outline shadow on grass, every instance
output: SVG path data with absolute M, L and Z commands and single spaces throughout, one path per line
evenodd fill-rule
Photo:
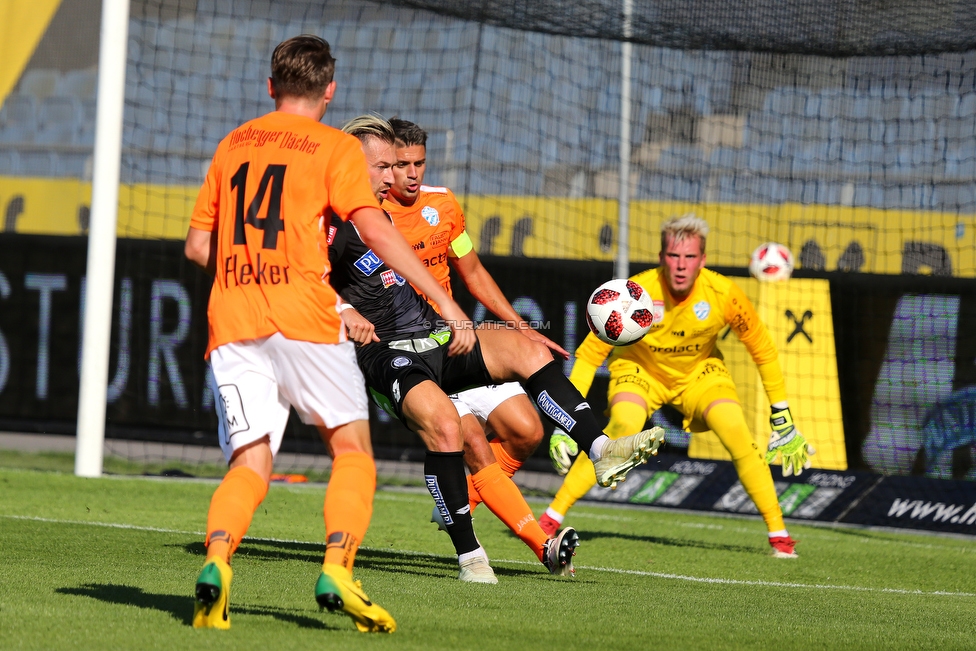
M 421 554 L 404 554 L 391 551 L 372 549 L 359 549 L 356 558 L 356 568 L 398 575 L 409 574 L 429 578 L 433 575 L 441 575 L 451 579 L 456 579 L 458 568 L 457 561 L 452 557 Z M 249 559 L 273 561 L 295 561 L 321 565 L 324 553 L 324 543 L 307 543 L 295 541 L 249 541 L 245 538 L 234 557 L 245 557 Z M 206 554 L 206 549 L 202 542 L 192 542 L 174 547 L 182 547 L 186 553 L 203 558 Z M 492 566 L 497 576 L 523 576 L 526 570 Z
M 764 555 L 768 554 L 768 550 L 758 546 L 751 546 L 715 543 L 698 540 L 657 536 L 642 536 L 617 532 L 606 532 L 578 531 L 580 540 L 584 542 L 594 540 L 613 538 L 637 542 L 661 545 L 671 547 L 688 548 Z
M 191 626 L 194 603 L 191 596 L 149 593 L 137 587 L 113 584 L 101 584 L 91 583 L 72 588 L 57 588 L 55 593 L 92 598 L 106 603 L 137 607 L 164 612 L 186 626 Z M 232 604 L 231 615 L 246 615 L 269 616 L 280 621 L 293 624 L 301 628 L 338 630 L 339 627 L 329 626 L 317 619 L 299 614 L 295 610 L 265 606 L 240 606 Z
M 456 560 L 448 557 L 422 554 L 403 554 L 392 551 L 373 549 L 359 549 L 356 558 L 356 567 L 395 574 L 412 574 L 429 577 L 434 572 L 456 573 L 458 568 Z M 324 543 L 307 543 L 295 541 L 251 541 L 245 539 L 236 552 L 235 558 L 245 557 L 249 559 L 273 561 L 295 561 L 321 565 L 324 553 Z M 174 545 L 183 548 L 186 553 L 203 558 L 206 554 L 206 549 L 202 542 L 193 542 L 181 545 Z M 518 571 L 496 570 L 496 574 L 518 574 Z

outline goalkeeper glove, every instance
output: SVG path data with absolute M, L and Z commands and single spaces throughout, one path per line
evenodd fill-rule
M 794 474 L 799 477 L 803 469 L 809 469 L 813 462 L 808 458 L 816 452 L 814 448 L 810 446 L 794 424 L 789 408 L 774 409 L 770 417 L 772 431 L 766 455 L 766 461 L 769 465 L 781 454 L 781 458 L 783 476 L 787 477 Z
M 550 438 L 549 445 L 549 454 L 554 467 L 559 475 L 564 476 L 569 472 L 574 460 L 573 458 L 580 452 L 577 443 L 566 432 L 559 428 L 555 428 Z

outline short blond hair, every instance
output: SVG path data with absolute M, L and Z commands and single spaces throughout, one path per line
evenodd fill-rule
M 661 224 L 661 250 L 666 251 L 668 241 L 680 242 L 688 238 L 697 236 L 700 240 L 700 249 L 703 254 L 705 250 L 706 240 L 709 231 L 709 227 L 706 221 L 692 212 L 679 216 L 673 216 Z
M 380 115 L 375 113 L 370 113 L 353 118 L 340 127 L 343 132 L 355 136 L 365 145 L 368 139 L 374 138 L 391 145 L 395 144 L 396 136 L 390 122 Z

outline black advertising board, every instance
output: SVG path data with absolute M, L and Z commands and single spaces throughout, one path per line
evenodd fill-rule
M 774 477 L 785 512 L 789 517 L 972 533 L 976 515 L 976 482 L 953 480 L 976 478 L 972 452 L 976 429 L 976 339 L 965 335 L 976 330 L 976 280 L 828 273 L 830 283 L 849 472 L 808 471 L 799 478 Z M 107 429 L 110 436 L 212 445 L 216 423 L 203 357 L 207 338 L 206 309 L 210 280 L 184 259 L 182 241 L 118 240 L 109 375 Z M 87 239 L 0 234 L 0 429 L 73 434 L 76 416 Z M 572 352 L 587 332 L 581 313 L 592 289 L 613 275 L 610 263 L 485 256 L 484 263 L 517 309 L 551 338 Z M 601 499 L 733 513 L 755 512 L 727 462 L 687 458 L 682 449 L 674 449 L 640 470 L 615 493 Z M 383 455 L 417 459 L 423 452 L 419 438 L 373 410 L 374 445 Z M 293 422 L 283 448 L 324 453 L 316 432 Z M 476 320 L 490 318 L 458 282 L 454 284 L 460 305 Z M 605 407 L 606 377 L 598 376 L 588 398 L 598 414 Z M 910 388 L 910 381 L 926 389 L 927 403 L 905 404 L 905 397 L 926 393 Z M 547 465 L 544 445 L 528 467 Z M 913 357 L 916 340 L 935 353 Z M 871 470 L 885 470 L 891 476 L 883 478 Z M 729 275 L 743 275 L 745 270 L 725 270 Z M 879 460 L 895 469 L 873 467 Z M 932 368 L 935 374 L 914 377 Z

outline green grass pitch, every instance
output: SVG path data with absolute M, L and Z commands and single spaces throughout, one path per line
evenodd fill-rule
M 379 490 L 371 527 L 357 561 L 357 573 L 370 597 L 393 613 L 399 628 L 393 635 L 359 634 L 347 617 L 319 611 L 312 595 L 323 553 L 322 485 L 275 485 L 271 489 L 234 561 L 230 632 L 191 629 L 193 583 L 203 561 L 202 533 L 214 482 L 139 478 L 82 479 L 62 473 L 0 468 L 0 648 L 5 649 L 353 649 L 564 649 L 959 649 L 976 647 L 976 551 L 973 540 L 876 531 L 791 525 L 791 534 L 800 540 L 798 560 L 770 558 L 761 520 L 590 505 L 576 507 L 569 519 L 581 535 L 576 578 L 551 577 L 531 553 L 482 506 L 475 513 L 475 527 L 500 580 L 497 586 L 460 584 L 449 538 L 429 522 L 430 496 L 412 489 Z

